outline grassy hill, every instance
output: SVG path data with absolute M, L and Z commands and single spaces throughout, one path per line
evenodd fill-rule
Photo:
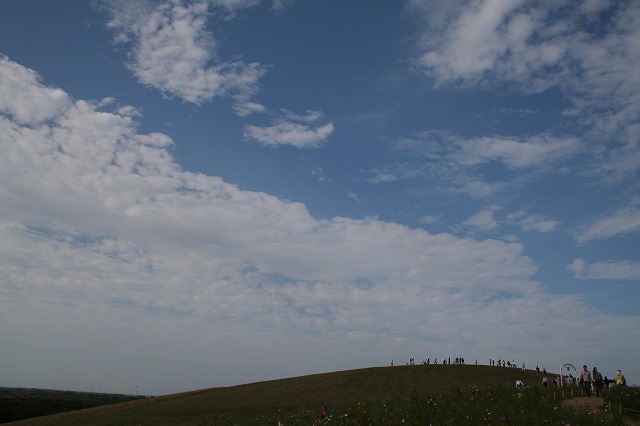
M 539 384 L 541 380 L 534 371 L 525 371 L 497 367 L 464 365 L 417 365 L 411 366 L 379 367 L 312 375 L 162 396 L 47 416 L 15 423 L 26 425 L 76 425 L 80 424 L 101 425 L 231 424 L 266 423 L 257 419 L 271 418 L 274 414 L 294 412 L 304 409 L 314 413 L 320 407 L 330 408 L 372 401 L 397 400 L 414 396 L 456 389 L 460 397 L 462 389 L 472 389 L 469 399 L 466 392 L 461 398 L 473 400 L 483 396 L 477 389 L 500 384 L 513 395 L 515 382 L 518 378 L 535 388 L 542 388 Z M 574 388 L 579 396 L 580 391 Z
M 70 391 L 43 389 L 17 388 L 0 387 L 0 423 L 15 421 L 32 417 L 50 415 L 56 413 L 76 410 L 141 399 L 145 397 L 118 394 Z

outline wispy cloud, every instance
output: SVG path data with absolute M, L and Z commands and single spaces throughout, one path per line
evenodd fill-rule
M 575 278 L 589 280 L 640 280 L 640 262 L 634 261 L 597 262 L 590 264 L 586 263 L 584 259 L 579 258 L 574 260 L 571 264 L 567 265 L 568 269 L 573 272 Z
M 578 139 L 570 137 L 555 137 L 548 135 L 513 137 L 497 136 L 473 138 L 465 138 L 445 132 L 429 131 L 410 137 L 401 137 L 392 142 L 393 150 L 418 158 L 414 161 L 378 167 L 364 172 L 369 175 L 366 181 L 372 183 L 382 183 L 408 179 L 430 178 L 430 190 L 445 191 L 451 193 L 464 194 L 477 199 L 492 197 L 518 185 L 522 180 L 533 181 L 546 177 L 545 173 L 564 173 L 565 171 L 554 166 L 562 163 L 565 168 L 567 162 L 581 154 L 584 146 Z M 495 173 L 499 168 L 505 173 Z
M 465 166 L 472 166 L 494 161 L 502 164 L 507 167 L 514 169 L 533 168 L 531 167 L 541 168 L 573 155 L 580 150 L 580 142 L 574 138 L 563 138 L 541 137 L 517 138 L 485 137 L 468 140 L 457 140 L 458 149 L 451 154 L 451 158 L 459 164 Z
M 430 225 L 431 224 L 435 224 L 439 222 L 441 217 L 440 215 L 427 215 L 420 217 L 419 222 L 421 223 Z
M 551 2 L 542 3 L 521 1 L 499 2 L 490 0 L 441 2 L 412 0 L 407 2 L 407 7 L 421 17 L 424 24 L 415 58 L 416 67 L 431 78 L 438 85 L 454 85 L 471 90 L 490 87 L 495 90 L 509 90 L 527 94 L 555 88 L 562 92 L 570 104 L 563 113 L 584 125 L 592 145 L 606 144 L 609 150 L 594 149 L 589 175 L 617 180 L 632 176 L 640 167 L 640 158 L 635 129 L 640 112 L 640 74 L 634 71 L 640 66 L 640 59 L 637 54 L 637 41 L 640 30 L 636 24 L 640 16 L 640 4 L 632 1 L 612 2 L 574 2 L 569 5 Z M 512 165 L 525 164 L 516 160 L 521 157 L 513 148 L 520 150 L 523 146 L 510 144 L 508 157 L 501 157 Z M 545 156 L 545 146 L 538 144 L 532 147 Z M 604 26 L 612 29 L 604 34 L 599 30 Z M 499 148 L 493 143 L 489 148 Z
M 450 163 L 449 168 L 480 166 L 489 163 L 496 163 L 508 168 L 517 170 L 528 169 L 542 169 L 580 153 L 582 146 L 578 139 L 570 137 L 554 137 L 550 135 L 515 137 L 496 136 L 475 138 L 463 138 L 448 133 L 436 132 L 425 132 L 413 138 L 401 138 L 394 143 L 396 149 L 418 155 L 428 159 L 446 160 Z
M 514 213 L 507 215 L 507 219 L 509 222 L 519 226 L 525 231 L 529 232 L 531 231 L 543 233 L 554 232 L 560 224 L 560 222 L 556 220 L 548 219 L 539 214 L 529 214 L 524 211 L 519 211 Z
M 591 224 L 580 229 L 574 236 L 575 240 L 580 244 L 585 244 L 597 240 L 601 240 L 637 232 L 640 230 L 640 207 L 637 199 L 626 207 L 620 209 L 612 212 L 602 217 Z
M 349 191 L 348 190 L 347 195 L 348 197 L 354 201 L 358 203 L 359 203 L 362 201 L 359 196 L 356 193 Z
M 273 0 L 272 3 L 272 8 L 276 13 L 280 13 L 281 12 L 288 7 L 292 7 L 296 0 Z

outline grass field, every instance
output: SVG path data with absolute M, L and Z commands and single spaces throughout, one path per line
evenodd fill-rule
M 456 424 L 555 424 L 559 425 L 594 424 L 625 424 L 617 410 L 573 410 L 562 406 L 561 399 L 580 395 L 580 388 L 560 389 L 553 386 L 547 389 L 540 386 L 541 377 L 534 372 L 496 367 L 465 365 L 418 365 L 414 366 L 379 367 L 305 376 L 156 397 L 42 417 L 16 423 L 27 425 L 161 425 L 300 424 L 413 424 L 417 425 Z M 519 378 L 530 386 L 525 390 L 515 389 L 515 381 Z M 632 404 L 637 395 L 624 404 Z M 320 408 L 325 415 L 318 416 Z

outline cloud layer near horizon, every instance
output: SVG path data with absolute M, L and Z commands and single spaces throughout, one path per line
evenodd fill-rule
M 442 352 L 462 347 L 479 356 L 512 357 L 514 347 L 538 361 L 551 358 L 541 341 L 560 348 L 552 357 L 572 353 L 586 334 L 596 330 L 604 348 L 615 340 L 620 352 L 637 352 L 638 318 L 603 315 L 576 296 L 550 294 L 534 278 L 536 267 L 518 243 L 457 237 L 447 233 L 435 234 L 372 218 L 316 220 L 302 203 L 286 201 L 265 193 L 245 191 L 217 177 L 183 171 L 168 151 L 173 142 L 164 133 L 139 134 L 132 115 L 103 110 L 111 103 L 74 100 L 61 89 L 44 86 L 36 73 L 6 58 L 0 58 L 0 200 L 0 249 L 3 308 L 1 329 L 11 342 L 26 340 L 59 346 L 72 339 L 88 347 L 177 357 L 189 346 L 189 357 L 203 361 L 203 353 L 243 353 L 233 367 L 239 369 L 257 347 L 278 354 L 279 362 L 323 368 L 336 359 L 349 356 L 355 366 L 393 356 L 397 342 L 416 348 L 436 342 Z M 592 356 L 611 357 L 605 349 L 595 348 Z M 583 310 L 591 315 L 575 315 Z

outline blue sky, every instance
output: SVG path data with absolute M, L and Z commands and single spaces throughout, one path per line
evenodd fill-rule
M 640 378 L 640 288 L 640 122 L 640 3 L 629 1 L 390 1 L 212 0 L 126 1 L 0 2 L 0 234 L 0 335 L 2 340 L 1 385 L 158 394 L 321 372 L 451 356 L 472 360 L 507 359 L 555 371 L 564 363 L 595 365 L 608 376 L 621 368 L 632 384 Z

